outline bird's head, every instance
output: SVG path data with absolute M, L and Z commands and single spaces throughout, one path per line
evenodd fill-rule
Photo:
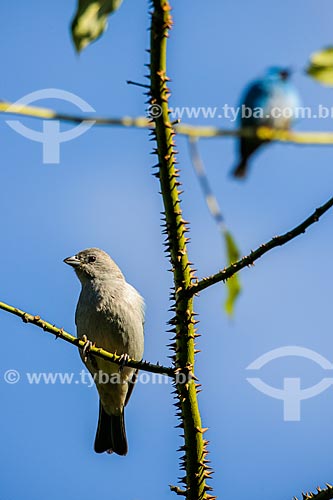
M 100 279 L 107 278 L 124 278 L 119 268 L 106 252 L 97 248 L 90 248 L 79 252 L 71 257 L 64 259 L 64 262 L 74 268 L 75 272 L 82 283 L 92 280 L 96 278 Z
M 281 67 L 270 67 L 267 71 L 267 78 L 278 81 L 280 80 L 284 81 L 289 79 L 292 73 L 292 72 L 291 68 Z

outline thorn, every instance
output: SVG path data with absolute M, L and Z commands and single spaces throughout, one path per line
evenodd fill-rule
M 29 320 L 29 316 L 26 312 L 22 317 L 22 321 L 25 323 L 29 323 L 30 319 Z
M 202 428 L 196 427 L 196 430 L 202 434 L 203 434 L 208 430 L 208 426 L 207 428 Z
M 61 328 L 60 327 L 59 332 L 56 333 L 55 338 L 56 340 L 63 334 L 64 330 L 65 329 Z
M 184 490 L 180 488 L 177 486 L 169 485 L 170 490 L 174 492 L 178 495 L 186 496 L 186 490 Z

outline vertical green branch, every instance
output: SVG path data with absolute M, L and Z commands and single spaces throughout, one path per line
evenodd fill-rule
M 167 86 L 166 61 L 168 32 L 172 24 L 169 1 L 165 0 L 152 0 L 153 7 L 151 27 L 150 94 L 151 114 L 154 118 L 155 126 L 153 133 L 157 141 L 158 171 L 155 175 L 159 178 L 164 205 L 166 244 L 170 257 L 174 281 L 173 305 L 174 317 L 170 322 L 175 335 L 173 347 L 175 352 L 174 361 L 176 369 L 188 376 L 188 383 L 176 383 L 177 406 L 179 410 L 180 425 L 184 430 L 184 445 L 181 449 L 184 453 L 181 466 L 187 473 L 181 480 L 185 486 L 184 490 L 174 489 L 180 494 L 184 494 L 188 500 L 200 500 L 214 498 L 206 492 L 212 489 L 205 483 L 211 472 L 207 464 L 205 443 L 198 404 L 196 385 L 194 381 L 195 341 L 195 322 L 193 307 L 193 298 L 186 293 L 191 284 L 193 273 L 188 257 L 185 234 L 188 230 L 182 215 L 179 196 L 179 172 L 176 168 L 174 137 L 175 133 L 169 117 L 168 100 L 170 94 Z

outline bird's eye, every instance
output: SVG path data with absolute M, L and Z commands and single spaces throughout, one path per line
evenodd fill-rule
M 88 257 L 88 263 L 92 263 L 96 261 L 96 256 L 92 255 L 91 255 L 89 256 Z

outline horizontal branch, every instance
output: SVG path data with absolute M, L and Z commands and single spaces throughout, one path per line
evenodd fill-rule
M 269 241 L 261 246 L 257 249 L 228 267 L 211 276 L 204 278 L 187 288 L 186 293 L 191 296 L 217 283 L 228 279 L 245 267 L 253 265 L 256 260 L 275 247 L 283 245 L 306 231 L 306 229 L 314 223 L 318 221 L 321 216 L 333 206 L 333 196 L 325 204 L 318 208 L 304 221 L 293 229 L 282 235 L 274 237 Z
M 304 145 L 333 145 L 333 132 L 297 132 L 289 130 L 279 130 L 266 127 L 237 129 L 223 129 L 212 126 L 198 126 L 182 123 L 176 123 L 174 126 L 176 133 L 189 137 L 205 138 L 228 137 L 246 137 L 250 138 L 257 137 L 262 140 L 266 140 Z M 39 107 L 20 105 L 4 101 L 0 101 L 0 113 L 25 116 L 39 119 L 56 120 L 73 123 L 81 123 L 85 121 L 93 122 L 94 125 L 115 126 L 148 129 L 154 128 L 153 116 L 145 117 L 131 117 L 127 116 L 119 118 L 98 117 L 93 115 L 81 116 L 58 113 L 52 109 Z
M 297 132 L 290 130 L 280 130 L 266 127 L 235 129 L 223 129 L 211 126 L 197 126 L 186 124 L 179 124 L 174 126 L 178 134 L 187 136 L 188 137 L 207 138 L 224 137 L 243 137 L 252 138 L 256 137 L 263 140 L 304 145 L 333 145 L 333 132 L 318 132 L 314 131 L 304 132 Z
M 65 331 L 61 328 L 58 328 L 42 319 L 38 316 L 32 315 L 12 306 L 2 302 L 0 302 L 0 309 L 6 311 L 19 317 L 26 323 L 31 323 L 56 336 L 56 338 L 60 338 L 65 341 L 82 349 L 85 347 L 87 340 L 78 339 Z M 130 359 L 125 364 L 130 367 L 153 373 L 162 374 L 173 378 L 176 376 L 174 368 L 169 367 L 165 367 L 158 364 L 154 364 L 144 361 L 137 361 Z M 121 356 L 114 353 L 111 353 L 101 348 L 92 345 L 89 349 L 89 353 L 97 357 L 101 358 L 119 365 L 123 364 Z
M 65 122 L 75 123 L 79 124 L 85 121 L 94 122 L 95 125 L 104 125 L 128 127 L 145 128 L 151 128 L 151 124 L 146 117 L 138 117 L 106 118 L 91 115 L 89 116 L 81 116 L 58 113 L 50 108 L 45 108 L 15 104 L 9 103 L 11 102 L 0 101 L 0 113 L 4 113 L 16 115 L 20 115 L 34 118 L 50 120 L 57 120 Z

